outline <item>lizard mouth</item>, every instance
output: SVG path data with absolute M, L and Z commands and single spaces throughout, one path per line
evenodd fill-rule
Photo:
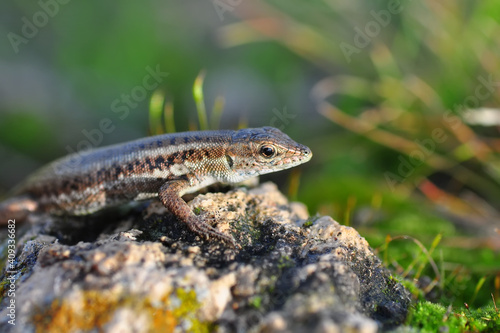
M 294 150 L 290 150 L 287 155 L 290 154 L 290 158 L 292 162 L 304 163 L 309 161 L 312 157 L 312 153 L 311 149 L 306 146 L 302 145 L 300 145 Z
M 299 145 L 296 149 L 292 149 L 288 150 L 283 158 L 275 162 L 274 166 L 281 166 L 284 170 L 307 162 L 312 158 L 312 152 L 307 146 Z

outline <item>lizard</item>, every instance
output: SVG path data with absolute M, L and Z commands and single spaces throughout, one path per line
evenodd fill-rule
M 313 154 L 308 147 L 293 141 L 290 137 L 273 127 L 261 127 L 236 130 L 192 131 L 152 136 L 120 144 L 73 153 L 54 161 L 28 177 L 25 182 L 18 186 L 11 197 L 0 204 L 0 224 L 7 224 L 8 219 L 18 218 L 22 221 L 31 213 L 46 213 L 50 215 L 90 215 L 103 209 L 133 201 L 145 200 L 158 197 L 162 204 L 192 231 L 200 235 L 217 239 L 237 247 L 233 237 L 220 232 L 196 215 L 182 198 L 184 194 L 192 193 L 215 183 L 235 184 L 257 176 L 290 168 L 309 161 Z

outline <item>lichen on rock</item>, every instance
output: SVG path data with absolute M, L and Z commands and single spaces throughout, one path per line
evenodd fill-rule
M 83 332 L 95 329 L 104 332 L 152 332 L 161 331 L 212 332 L 304 332 L 375 332 L 380 328 L 391 328 L 403 322 L 410 302 L 409 294 L 391 276 L 371 250 L 367 242 L 352 228 L 341 225 L 328 216 L 310 218 L 303 204 L 289 202 L 271 182 L 252 189 L 238 188 L 225 193 L 209 193 L 196 196 L 189 204 L 197 214 L 210 221 L 220 231 L 232 235 L 243 249 L 235 250 L 213 240 L 205 240 L 195 235 L 156 202 L 136 208 L 120 219 L 113 215 L 104 215 L 99 222 L 77 221 L 68 228 L 67 223 L 46 218 L 45 222 L 27 228 L 17 242 L 16 269 L 23 269 L 16 282 L 16 329 L 25 332 Z M 0 331 L 12 329 L 6 318 L 8 299 L 4 296 L 1 306 Z M 8 277 L 4 269 L 2 281 Z

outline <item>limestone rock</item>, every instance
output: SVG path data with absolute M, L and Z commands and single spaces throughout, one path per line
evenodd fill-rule
M 371 250 L 367 242 L 353 228 L 342 226 L 327 216 L 311 218 L 302 204 L 288 202 L 272 183 L 267 183 L 250 190 L 240 188 L 224 193 L 211 193 L 196 196 L 189 204 L 195 212 L 212 221 L 216 228 L 233 236 L 243 249 L 235 250 L 213 240 L 205 240 L 195 235 L 156 202 L 137 207 L 119 219 L 116 212 L 90 218 L 59 221 L 45 217 L 37 224 L 19 229 L 14 266 L 4 268 L 2 278 L 3 297 L 0 313 L 0 332 L 91 332 L 152 332 L 372 332 L 396 326 L 404 321 L 410 300 L 409 295 L 391 276 Z M 15 299 L 15 326 L 9 325 L 9 307 L 11 299 Z M 8 296 L 10 285 L 8 278 L 15 282 L 15 297 Z

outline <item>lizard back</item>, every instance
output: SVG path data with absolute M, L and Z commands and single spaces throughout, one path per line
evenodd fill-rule
M 176 179 L 190 173 L 195 174 L 201 183 L 208 174 L 205 161 L 221 159 L 234 131 L 202 131 L 159 135 L 88 151 L 72 154 L 52 162 L 29 177 L 26 182 L 19 187 L 16 194 L 21 196 L 25 195 L 37 201 L 39 210 L 55 214 L 83 215 L 92 213 L 104 207 L 118 205 L 133 200 L 141 200 L 156 196 L 161 185 L 169 180 Z M 216 181 L 210 178 L 211 184 Z

